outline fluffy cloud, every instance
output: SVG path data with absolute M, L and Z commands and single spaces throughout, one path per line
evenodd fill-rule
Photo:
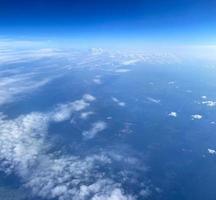
M 216 106 L 216 101 L 212 101 L 208 100 L 210 101 L 204 101 L 201 103 L 210 107 L 212 107 Z
M 216 154 L 216 151 L 212 149 L 208 149 L 208 153 L 211 154 Z
M 90 139 L 94 138 L 97 134 L 106 129 L 107 125 L 106 123 L 102 121 L 98 121 L 98 122 L 93 123 L 91 128 L 89 129 L 91 130 L 86 131 L 85 130 L 82 134 L 85 139 Z
M 191 116 L 192 118 L 192 120 L 199 120 L 203 118 L 202 115 L 198 114 L 195 114 Z
M 86 95 L 80 100 L 58 106 L 53 112 L 43 113 L 34 112 L 26 115 L 22 115 L 14 119 L 9 119 L 5 116 L 0 118 L 0 168 L 7 173 L 15 173 L 24 182 L 24 186 L 30 189 L 35 196 L 49 199 L 54 198 L 60 200 L 84 200 L 88 199 L 97 200 L 129 200 L 136 199 L 131 195 L 129 195 L 124 192 L 122 184 L 127 177 L 119 177 L 117 183 L 111 176 L 101 169 L 111 169 L 113 162 L 119 162 L 118 166 L 124 165 L 124 173 L 120 169 L 115 176 L 127 176 L 127 172 L 125 166 L 131 165 L 136 166 L 136 159 L 123 156 L 115 152 L 111 152 L 101 151 L 96 154 L 87 154 L 83 156 L 78 156 L 63 154 L 59 151 L 57 152 L 49 151 L 52 146 L 47 140 L 48 130 L 50 123 L 61 121 L 67 119 L 72 113 L 84 109 L 86 105 L 86 101 L 92 101 L 94 98 L 90 95 Z M 91 138 L 107 127 L 105 122 L 100 121 L 93 124 L 91 130 L 85 133 L 87 138 Z M 69 107 L 70 113 L 58 118 L 58 113 L 63 111 Z
M 80 118 L 83 119 L 87 119 L 89 116 L 94 114 L 94 112 L 90 111 L 88 112 L 83 112 L 80 114 Z
M 177 117 L 177 113 L 175 112 L 170 112 L 168 115 L 172 117 Z
M 112 97 L 112 100 L 116 103 L 118 103 L 116 104 L 122 107 L 124 107 L 126 105 L 125 102 L 120 101 L 120 100 L 115 97 Z
M 54 121 L 59 122 L 63 121 L 68 120 L 73 112 L 75 112 L 80 111 L 84 109 L 90 105 L 90 102 L 94 101 L 96 98 L 91 95 L 87 94 L 85 94 L 82 99 L 71 102 L 66 104 L 62 104 L 58 105 L 54 112 L 53 111 L 52 117 Z

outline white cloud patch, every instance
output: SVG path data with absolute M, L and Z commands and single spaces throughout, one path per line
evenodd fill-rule
M 99 85 L 103 83 L 102 82 L 100 78 L 94 78 L 93 81 L 94 83 Z
M 177 117 L 177 113 L 175 112 L 170 112 L 168 115 L 172 117 Z
M 94 101 L 96 98 L 91 95 L 87 94 L 85 94 L 82 99 L 71 102 L 66 104 L 62 104 L 58 105 L 53 114 L 52 117 L 54 121 L 59 122 L 64 121 L 70 119 L 72 113 L 75 112 L 80 111 L 84 109 L 90 105 L 90 102 Z
M 42 78 L 39 80 L 35 80 L 33 79 L 34 75 L 30 73 L 25 73 L 27 74 L 16 75 L 8 76 L 7 78 L 3 77 L 0 77 L 0 105 L 1 105 L 12 102 L 19 96 L 23 94 L 28 93 L 37 89 L 47 84 L 51 79 L 52 78 Z
M 126 73 L 132 71 L 130 69 L 118 68 L 120 69 L 116 69 L 115 72 L 118 73 Z
M 98 122 L 93 123 L 91 128 L 89 129 L 91 130 L 86 131 L 85 130 L 82 134 L 85 139 L 90 139 L 94 138 L 97 134 L 101 132 L 107 128 L 107 124 L 106 123 L 102 121 L 98 121 Z
M 111 152 L 101 151 L 96 154 L 89 154 L 82 156 L 76 156 L 63 154 L 59 151 L 57 152 L 49 151 L 52 146 L 47 140 L 48 130 L 50 123 L 58 121 L 54 116 L 66 108 L 74 112 L 82 110 L 85 106 L 80 106 L 77 102 L 82 101 L 81 105 L 88 99 L 85 98 L 71 103 L 59 106 L 53 112 L 43 113 L 34 112 L 26 115 L 21 115 L 14 119 L 7 119 L 7 117 L 0 118 L 0 169 L 7 173 L 14 173 L 24 182 L 24 186 L 31 189 L 33 195 L 47 199 L 54 198 L 60 200 L 69 200 L 73 199 L 80 200 L 132 200 L 136 198 L 131 195 L 126 194 L 122 186 L 122 182 L 127 179 L 127 173 L 125 166 L 129 165 L 138 167 L 136 158 L 130 158 L 127 154 L 127 159 L 123 156 L 115 152 Z M 115 175 L 120 177 L 116 183 L 113 178 L 104 171 L 98 170 L 102 167 L 107 169 L 111 168 L 113 162 L 119 162 L 119 164 L 124 165 L 124 173 L 121 170 Z M 98 133 L 104 130 L 107 126 L 105 122 L 100 121 L 93 124 L 91 129 L 86 133 L 85 137 L 92 138 Z M 60 117 L 60 121 L 67 118 L 67 117 Z M 74 105 L 79 105 L 78 108 Z M 128 172 L 131 176 L 131 171 Z
M 159 99 L 155 99 L 151 97 L 147 97 L 147 100 L 153 103 L 159 104 L 161 101 Z
M 216 151 L 213 149 L 208 149 L 208 153 L 211 154 L 216 154 Z
M 195 114 L 191 116 L 192 118 L 192 120 L 199 120 L 203 118 L 203 116 L 199 114 Z
M 129 60 L 122 62 L 122 65 L 133 65 L 140 61 L 141 60 L 135 59 L 133 60 Z
M 122 107 L 126 106 L 126 103 L 121 101 L 115 97 L 112 97 L 113 102 L 118 103 L 116 104 Z
M 210 101 L 203 101 L 202 104 L 209 106 L 207 107 L 212 107 L 216 106 L 216 101 L 212 101 L 208 100 Z
M 94 112 L 90 111 L 88 112 L 83 112 L 80 114 L 80 118 L 83 119 L 87 119 L 89 116 L 94 114 Z

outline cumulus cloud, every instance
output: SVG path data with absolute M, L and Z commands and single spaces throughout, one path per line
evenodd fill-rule
M 85 139 L 90 139 L 94 138 L 97 134 L 106 129 L 107 125 L 106 123 L 102 121 L 98 121 L 98 122 L 93 123 L 90 129 L 91 130 L 86 131 L 85 130 L 82 134 Z
M 123 107 L 127 104 L 126 103 L 121 101 L 115 97 L 112 97 L 112 100 L 116 103 L 118 103 L 116 104 L 122 107 Z
M 175 112 L 170 112 L 168 115 L 172 117 L 177 117 L 177 113 Z
M 100 85 L 102 82 L 100 78 L 94 78 L 93 81 L 94 83 Z
M 195 114 L 191 116 L 192 118 L 192 120 L 199 120 L 203 118 L 202 115 L 198 114 Z
M 216 101 L 212 101 L 208 100 L 210 101 L 203 101 L 202 104 L 209 106 L 207 107 L 212 107 L 216 106 Z
M 216 151 L 213 149 L 208 149 L 208 153 L 211 154 L 216 154 Z
M 24 182 L 24 186 L 30 189 L 35 196 L 49 199 L 68 200 L 74 199 L 79 200 L 84 200 L 88 199 L 95 200 L 132 200 L 136 198 L 126 193 L 123 189 L 122 183 L 127 179 L 127 171 L 125 167 L 129 165 L 137 166 L 136 159 L 123 156 L 115 152 L 111 152 L 101 151 L 96 154 L 87 154 L 83 156 L 78 156 L 62 154 L 61 151 L 55 152 L 49 150 L 52 146 L 47 139 L 49 124 L 54 122 L 58 122 L 54 116 L 66 108 L 70 109 L 74 112 L 82 110 L 85 106 L 80 106 L 78 101 L 84 102 L 93 98 L 86 94 L 84 98 L 65 105 L 63 104 L 52 112 L 44 113 L 35 112 L 25 115 L 21 115 L 14 119 L 7 119 L 7 117 L 0 118 L 0 169 L 7 173 L 14 173 Z M 86 132 L 86 137 L 91 138 L 107 127 L 105 122 L 100 121 L 93 124 L 91 129 Z M 115 176 L 119 176 L 119 182 L 114 180 L 112 175 L 108 173 L 111 170 L 103 171 L 104 167 L 108 169 L 112 168 L 113 162 L 119 162 L 117 166 L 124 165 L 124 174 L 120 168 Z M 60 121 L 68 117 L 60 118 Z M 129 175 L 132 172 L 128 171 Z M 79 105 L 77 109 L 77 104 Z
M 87 119 L 89 116 L 94 114 L 94 112 L 90 111 L 88 112 L 83 112 L 80 114 L 80 118 L 83 119 Z
M 52 115 L 53 120 L 57 122 L 59 122 L 63 121 L 68 120 L 73 112 L 75 112 L 80 111 L 84 109 L 90 105 L 90 102 L 94 101 L 96 98 L 89 94 L 85 94 L 82 99 L 71 102 L 66 104 L 62 104 L 58 105 L 53 114 Z

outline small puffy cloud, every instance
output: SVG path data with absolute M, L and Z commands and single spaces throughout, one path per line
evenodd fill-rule
M 87 119 L 89 116 L 94 114 L 94 112 L 90 111 L 88 112 L 83 112 L 80 114 L 80 118 L 83 119 Z
M 203 99 L 207 99 L 207 96 L 204 95 L 200 97 Z
M 94 83 L 100 85 L 102 82 L 100 78 L 94 78 L 93 81 Z
M 169 81 L 168 84 L 171 85 L 175 84 L 175 81 Z
M 192 120 L 199 120 L 203 118 L 202 115 L 198 114 L 195 114 L 191 116 L 192 118 Z
M 85 139 L 91 139 L 93 138 L 99 133 L 107 128 L 107 124 L 106 123 L 102 121 L 98 121 L 98 122 L 93 123 L 90 130 L 86 131 L 85 130 L 82 134 Z
M 82 99 L 71 102 L 66 104 L 62 104 L 58 105 L 53 114 L 52 115 L 53 120 L 57 122 L 59 122 L 67 120 L 71 118 L 72 113 L 77 112 L 83 110 L 90 105 L 90 102 L 94 101 L 96 98 L 93 96 L 89 94 L 85 94 Z
M 216 150 L 210 149 L 208 149 L 208 153 L 211 154 L 216 154 Z
M 216 106 L 216 101 L 204 101 L 201 103 L 210 107 L 212 107 Z
M 120 106 L 123 107 L 127 104 L 126 103 L 121 101 L 115 97 L 112 97 L 112 100 Z
M 172 117 L 177 117 L 177 113 L 175 112 L 170 112 L 168 115 Z
M 83 96 L 83 100 L 89 102 L 95 101 L 97 99 L 95 97 L 89 94 L 86 94 Z

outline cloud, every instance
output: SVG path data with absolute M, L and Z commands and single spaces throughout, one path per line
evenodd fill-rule
M 202 115 L 198 114 L 195 114 L 191 116 L 192 118 L 192 120 L 199 120 L 203 118 Z
M 160 100 L 149 97 L 147 97 L 147 100 L 153 103 L 159 104 L 160 102 Z
M 116 103 L 118 103 L 116 104 L 122 107 L 123 107 L 127 104 L 126 103 L 121 101 L 115 97 L 112 97 L 112 100 Z
M 106 123 L 102 121 L 98 121 L 98 122 L 93 123 L 91 129 L 87 131 L 84 131 L 82 134 L 85 139 L 90 139 L 94 138 L 97 134 L 106 129 L 107 125 Z
M 216 154 L 216 151 L 212 149 L 208 149 L 208 153 L 211 154 Z
M 16 100 L 20 95 L 31 92 L 45 85 L 51 81 L 51 78 L 42 78 L 38 80 L 35 80 L 33 77 L 35 76 L 31 73 L 23 73 L 25 74 L 21 74 L 9 76 L 7 78 L 3 77 L 0 77 L 0 105 L 4 105 L 4 104 L 12 102 Z
M 209 106 L 207 107 L 212 107 L 216 106 L 216 101 L 203 101 L 202 104 Z
M 132 71 L 129 69 L 120 68 L 122 69 L 116 69 L 115 72 L 118 73 L 124 73 Z
M 102 82 L 100 78 L 95 78 L 94 77 L 93 82 L 99 85 L 103 83 Z
M 85 94 L 82 98 L 82 99 L 71 102 L 66 104 L 62 104 L 58 105 L 53 114 L 52 115 L 52 119 L 57 122 L 65 121 L 66 120 L 70 119 L 72 113 L 75 112 L 80 111 L 84 109 L 90 105 L 90 102 L 94 101 L 96 98 L 91 95 L 87 94 Z
M 52 111 L 45 113 L 35 112 L 25 115 L 21 115 L 14 119 L 9 119 L 5 117 L 0 118 L 0 169 L 9 174 L 12 173 L 20 178 L 26 188 L 29 188 L 34 196 L 48 199 L 69 200 L 73 199 L 80 200 L 84 200 L 88 199 L 95 200 L 132 200 L 136 198 L 131 195 L 126 193 L 123 188 L 124 181 L 128 180 L 132 172 L 128 169 L 135 169 L 134 166 L 141 166 L 136 164 L 137 160 L 127 154 L 126 157 L 115 151 L 100 151 L 95 154 L 87 152 L 82 156 L 69 155 L 61 152 L 62 150 L 52 151 L 52 144 L 47 139 L 50 124 L 59 122 L 52 116 L 69 107 L 73 112 L 77 112 L 85 108 L 81 106 L 76 107 L 77 102 L 89 100 L 90 94 L 89 97 L 66 104 L 62 104 Z M 106 128 L 106 122 L 99 121 L 93 124 L 87 135 L 88 139 Z M 124 166 L 123 168 L 119 167 L 116 172 L 115 176 L 110 174 L 113 164 L 116 166 Z M 107 171 L 102 170 L 106 167 Z M 63 117 L 61 120 L 67 118 Z
M 129 60 L 122 62 L 122 65 L 133 65 L 140 61 L 141 60 L 136 59 L 138 60 L 135 59 L 133 60 Z
M 168 115 L 172 117 L 177 117 L 177 113 L 175 112 L 170 112 Z
M 83 119 L 87 119 L 89 116 L 94 114 L 94 112 L 90 111 L 88 112 L 83 112 L 80 114 L 80 118 Z

